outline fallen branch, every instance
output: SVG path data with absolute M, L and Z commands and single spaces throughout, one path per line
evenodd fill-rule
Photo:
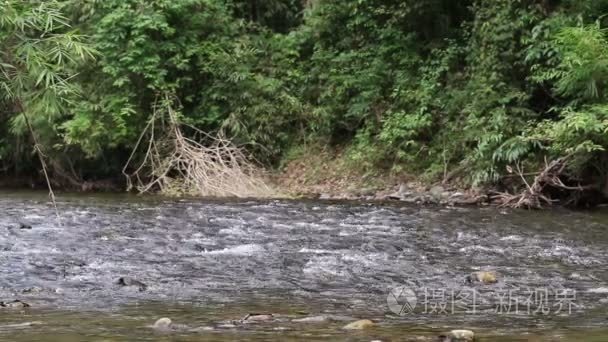
M 517 172 L 515 174 L 521 178 L 526 188 L 519 194 L 511 194 L 503 192 L 499 192 L 492 196 L 492 200 L 499 202 L 501 206 L 506 207 L 518 208 L 539 209 L 546 205 L 550 206 L 558 201 L 549 197 L 545 192 L 546 187 L 550 187 L 573 191 L 582 191 L 597 188 L 598 184 L 571 186 L 565 185 L 560 178 L 567 164 L 568 156 L 548 162 L 545 158 L 545 165 L 544 169 L 535 174 L 534 181 L 530 185 L 525 177 L 528 173 L 524 173 L 519 164 L 516 165 Z
M 141 193 L 157 190 L 167 195 L 188 195 L 222 197 L 271 197 L 273 192 L 260 177 L 260 171 L 249 160 L 242 149 L 233 145 L 230 141 L 219 135 L 213 136 L 194 127 L 181 122 L 178 113 L 175 109 L 175 98 L 166 95 L 155 108 L 153 115 L 147 124 L 122 171 L 127 178 L 128 190 L 135 188 Z M 145 148 L 142 161 L 136 165 L 132 165 L 138 151 Z M 188 136 L 184 135 L 183 129 L 193 133 Z M 127 172 L 130 167 L 135 168 L 131 173 Z M 160 130 L 156 127 L 160 123 Z

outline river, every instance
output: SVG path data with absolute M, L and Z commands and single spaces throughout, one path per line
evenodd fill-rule
M 0 308 L 0 341 L 286 341 L 433 341 L 440 332 L 453 329 L 472 329 L 481 341 L 608 341 L 608 212 L 603 210 L 576 212 L 564 210 L 541 211 L 507 210 L 496 208 L 457 208 L 402 206 L 394 204 L 271 200 L 257 201 L 181 200 L 121 195 L 58 195 L 59 220 L 44 193 L 2 192 L 0 198 L 0 301 L 22 300 L 30 305 L 29 309 Z M 497 271 L 498 284 L 467 284 L 466 275 L 480 270 Z M 149 326 L 162 316 L 184 325 L 174 331 L 156 331 Z M 371 319 L 377 325 L 362 331 L 346 331 L 340 328 L 353 319 Z M 273 319 L 255 324 L 238 320 L 250 313 L 274 313 Z M 312 316 L 325 318 L 315 323 L 298 321 Z

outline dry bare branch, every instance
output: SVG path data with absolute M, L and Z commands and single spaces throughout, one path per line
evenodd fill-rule
M 157 190 L 164 194 L 221 197 L 269 197 L 275 194 L 263 180 L 261 170 L 254 165 L 245 154 L 243 149 L 236 146 L 220 135 L 214 136 L 195 127 L 182 123 L 175 108 L 176 99 L 166 95 L 155 109 L 154 113 L 140 136 L 136 145 L 123 170 L 127 180 L 129 189 L 134 187 L 141 193 Z M 139 164 L 133 165 L 138 150 L 144 143 L 146 144 L 144 156 Z M 162 131 L 163 135 L 159 137 L 155 129 L 155 123 L 165 121 L 167 125 Z M 189 136 L 184 135 L 184 130 L 189 131 Z M 135 170 L 128 174 L 130 168 Z
M 583 191 L 597 188 L 598 184 L 571 186 L 565 185 L 560 178 L 564 171 L 567 165 L 568 156 L 549 162 L 545 157 L 545 166 L 543 170 L 535 174 L 534 181 L 530 185 L 525 178 L 525 174 L 519 164 L 517 164 L 517 174 L 523 181 L 526 187 L 520 194 L 497 193 L 491 198 L 499 202 L 501 206 L 517 208 L 539 209 L 546 205 L 549 206 L 558 201 L 547 196 L 545 191 L 546 187 L 551 187 L 571 191 Z

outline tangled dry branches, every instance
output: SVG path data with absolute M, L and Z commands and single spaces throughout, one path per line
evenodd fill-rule
M 156 109 L 138 141 L 123 171 L 127 179 L 129 189 L 135 188 L 141 193 L 157 190 L 164 194 L 221 197 L 269 197 L 273 195 L 273 191 L 263 180 L 259 169 L 254 166 L 245 155 L 243 149 L 233 145 L 230 141 L 220 136 L 213 136 L 194 127 L 181 123 L 174 107 L 175 100 L 166 95 Z M 142 160 L 132 172 L 128 172 L 140 147 L 146 149 Z M 189 136 L 184 135 L 185 130 Z
M 565 185 L 560 178 L 567 165 L 568 157 L 564 157 L 549 162 L 545 159 L 545 166 L 543 170 L 536 174 L 531 185 L 526 179 L 524 172 L 518 164 L 516 168 L 516 172 L 523 182 L 525 186 L 524 190 L 518 194 L 499 193 L 491 198 L 500 203 L 501 206 L 507 207 L 518 208 L 539 209 L 546 205 L 549 206 L 558 201 L 549 197 L 544 190 L 548 187 L 572 191 L 582 191 L 595 188 L 598 185 L 575 186 L 575 187 Z

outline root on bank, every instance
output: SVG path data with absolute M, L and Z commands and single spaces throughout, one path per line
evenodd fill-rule
M 169 195 L 184 195 L 218 197 L 271 197 L 274 193 L 271 188 L 264 182 L 261 171 L 246 155 L 243 149 L 219 135 L 211 135 L 181 121 L 178 113 L 175 109 L 176 99 L 166 95 L 155 107 L 155 111 L 141 135 L 130 157 L 123 170 L 129 190 L 135 188 L 141 193 L 156 191 Z M 134 160 L 144 148 L 142 160 L 135 165 Z

